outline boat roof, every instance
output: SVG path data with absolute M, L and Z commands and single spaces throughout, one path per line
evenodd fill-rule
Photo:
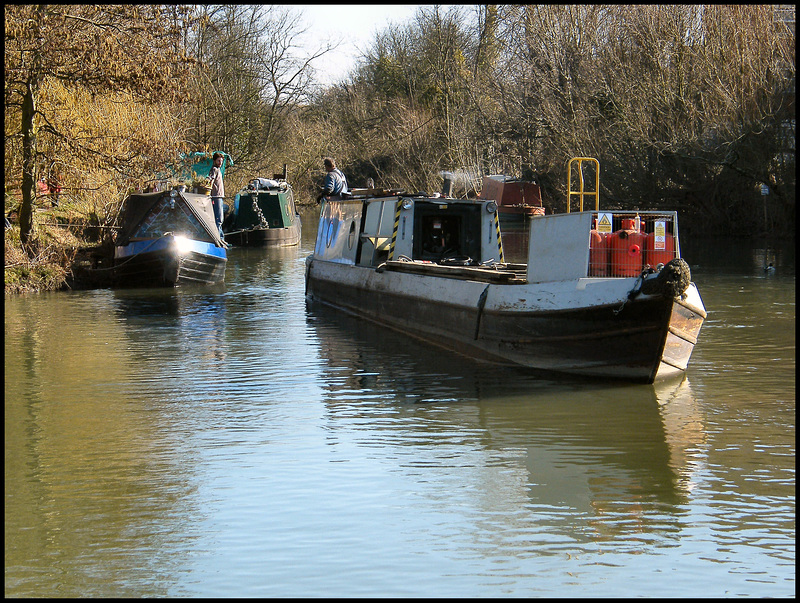
M 135 193 L 128 196 L 124 202 L 119 220 L 119 230 L 117 236 L 117 245 L 126 245 L 143 220 L 164 196 L 170 197 L 174 191 L 176 201 L 187 206 L 217 245 L 221 245 L 222 241 L 215 222 L 211 199 L 209 196 L 172 190 L 152 193 Z
M 256 184 L 258 185 L 258 191 L 264 191 L 273 190 L 277 189 L 284 190 L 291 188 L 291 185 L 286 180 L 280 179 L 261 177 L 250 178 L 247 184 L 242 187 L 241 192 L 247 192 L 251 190 L 249 186 Z

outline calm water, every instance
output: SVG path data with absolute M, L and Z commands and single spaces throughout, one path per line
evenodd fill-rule
M 716 242 L 683 247 L 709 314 L 685 380 L 653 386 L 605 384 L 492 368 L 424 346 L 304 302 L 303 258 L 312 250 L 316 220 L 309 216 L 300 248 L 280 250 L 232 250 L 224 288 L 180 291 L 83 291 L 5 299 L 5 596 L 24 597 L 208 596 L 219 597 L 784 596 L 795 594 L 795 261 L 793 244 L 781 249 Z M 763 274 L 765 256 L 778 267 L 774 275 Z

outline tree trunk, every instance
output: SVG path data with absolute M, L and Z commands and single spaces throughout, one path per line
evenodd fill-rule
M 32 53 L 31 66 L 24 91 L 21 118 L 22 150 L 22 199 L 19 213 L 20 233 L 20 239 L 23 249 L 27 247 L 33 233 L 34 225 L 33 216 L 36 191 L 36 169 L 37 147 L 36 112 L 38 101 L 38 96 L 41 85 L 41 75 L 42 57 L 40 52 L 36 51 Z M 42 5 L 37 7 L 37 23 L 41 23 L 46 7 Z
M 24 95 L 21 118 L 22 146 L 23 159 L 22 166 L 22 199 L 19 213 L 20 239 L 23 246 L 27 245 L 33 234 L 33 216 L 35 195 L 36 155 L 36 101 L 40 85 L 39 85 L 37 69 L 33 69 Z

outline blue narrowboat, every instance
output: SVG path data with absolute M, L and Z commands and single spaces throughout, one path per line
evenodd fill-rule
M 204 194 L 188 193 L 175 188 L 168 191 L 130 194 L 123 205 L 120 228 L 115 243 L 113 282 L 116 287 L 165 287 L 196 284 L 218 284 L 223 282 L 227 260 L 226 246 L 216 226 L 210 197 Z

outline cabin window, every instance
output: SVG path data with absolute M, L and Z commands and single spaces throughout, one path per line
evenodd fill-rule
M 168 233 L 183 235 L 193 239 L 210 242 L 213 240 L 190 209 L 181 202 L 171 204 L 169 198 L 164 197 L 151 209 L 148 216 L 139 226 L 134 234 L 133 238 L 147 239 L 161 237 Z

